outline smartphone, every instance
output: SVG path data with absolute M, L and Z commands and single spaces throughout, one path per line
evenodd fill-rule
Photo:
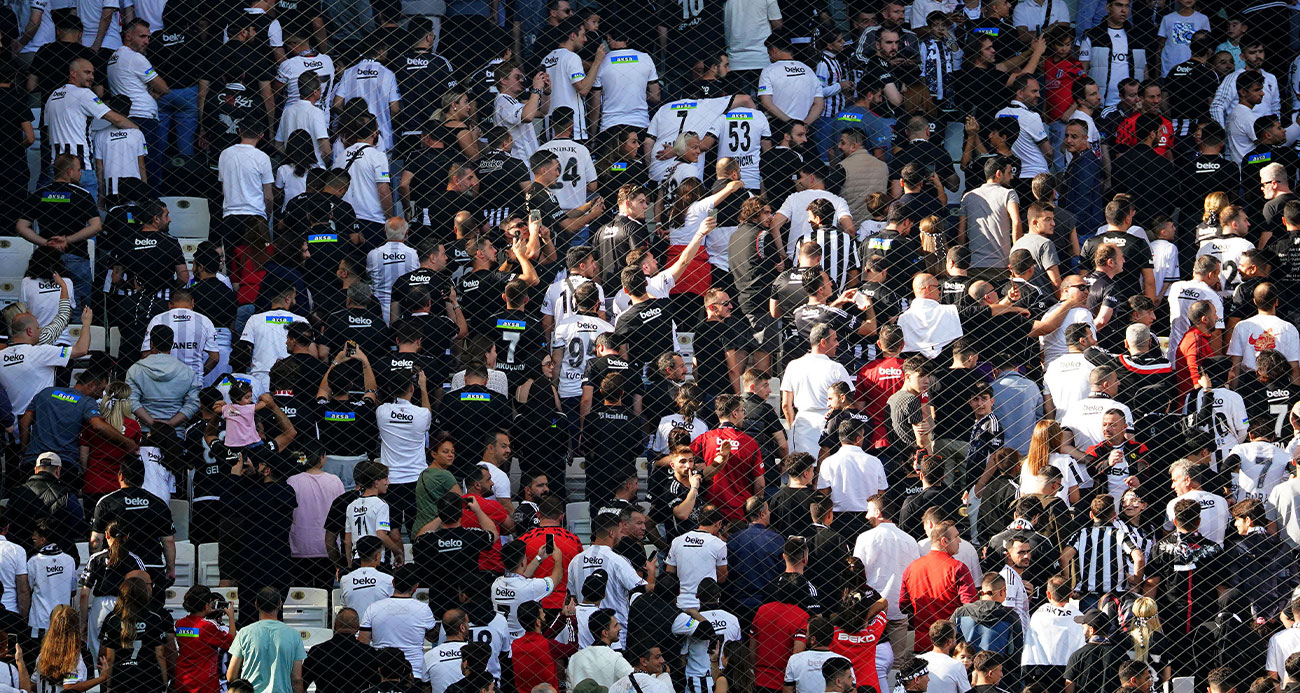
M 654 562 L 657 558 L 657 550 L 652 549 L 648 555 L 647 562 Z
M 708 218 L 716 220 L 718 215 L 718 211 L 716 207 L 712 207 L 708 212 Z
M 545 543 L 546 549 L 548 555 L 553 555 L 555 551 L 555 544 L 554 535 L 547 534 Z
M 542 221 L 542 214 L 540 209 L 533 209 L 529 215 L 530 223 L 536 223 Z
M 466 495 L 461 497 L 461 504 L 462 512 L 468 511 L 470 506 L 469 499 L 470 501 L 470 496 Z
M 352 341 L 348 341 L 345 348 L 345 352 L 346 356 L 351 357 L 355 356 L 357 347 L 356 343 Z

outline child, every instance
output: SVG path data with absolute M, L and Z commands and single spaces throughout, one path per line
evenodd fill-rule
M 260 446 L 262 441 L 255 422 L 255 412 L 268 406 L 270 395 L 264 394 L 254 404 L 252 387 L 249 383 L 239 380 L 233 380 L 229 387 L 230 403 L 217 403 L 214 408 L 218 411 L 225 421 L 225 436 L 224 441 L 228 449 L 246 449 Z
M 857 230 L 857 240 L 861 242 L 885 229 L 887 225 L 888 209 L 893 200 L 886 192 L 876 192 L 868 196 L 866 200 L 867 211 L 871 217 L 862 221 Z
M 1044 81 L 1042 85 L 1042 96 L 1049 125 L 1049 137 L 1056 157 L 1055 170 L 1064 170 L 1065 165 L 1063 144 L 1066 124 L 1075 111 L 1073 86 L 1076 79 L 1087 74 L 1073 52 L 1073 30 L 1067 26 L 1054 25 L 1044 34 L 1050 54 L 1043 64 Z
M 119 195 L 121 181 L 127 178 L 146 181 L 145 160 L 147 149 L 143 131 L 135 128 L 127 129 L 110 126 L 97 132 L 94 137 L 95 168 L 101 195 Z M 129 98 L 121 95 L 105 96 L 105 104 L 120 114 L 130 111 L 131 103 Z
M 1152 223 L 1152 229 L 1148 230 L 1148 234 L 1152 236 L 1150 247 L 1154 267 L 1156 297 L 1162 297 L 1166 286 L 1180 278 L 1178 248 L 1173 242 L 1175 235 L 1175 226 L 1172 220 L 1166 216 L 1157 216 Z
M 32 539 L 32 546 L 41 548 L 27 561 L 27 572 L 31 587 L 31 603 L 27 623 L 40 638 L 49 624 L 52 611 L 59 605 L 71 605 L 77 579 L 76 562 L 54 542 L 55 535 L 52 519 L 41 518 L 36 521 Z
M 1233 60 L 1234 70 L 1243 70 L 1246 66 L 1241 55 L 1242 51 L 1241 40 L 1247 29 L 1246 19 L 1239 17 L 1229 17 L 1226 33 L 1226 40 L 1216 47 L 1216 53 L 1228 53 Z
M 1191 58 L 1190 42 L 1197 31 L 1210 30 L 1210 23 L 1207 16 L 1195 10 L 1196 0 L 1177 0 L 1177 10 L 1165 15 L 1161 20 L 1157 35 L 1161 51 L 1162 76 L 1167 76 L 1173 67 Z
M 363 536 L 376 536 L 385 545 L 384 563 L 399 567 L 404 559 L 404 549 L 399 528 L 390 527 L 390 511 L 388 503 L 380 497 L 388 491 L 389 483 L 387 466 L 375 460 L 365 460 L 357 464 L 354 470 L 354 478 L 357 485 L 362 488 L 361 495 L 348 504 L 346 514 L 348 524 L 344 539 L 344 554 L 359 561 L 359 554 L 355 551 L 356 541 Z

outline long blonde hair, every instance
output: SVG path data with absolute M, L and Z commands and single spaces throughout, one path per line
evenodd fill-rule
M 1049 464 L 1051 455 L 1059 450 L 1063 436 L 1063 431 L 1058 421 L 1048 419 L 1037 421 L 1033 431 L 1029 449 L 1023 463 L 1028 472 L 1035 475 L 1043 468 Z
M 59 604 L 51 613 L 48 626 L 36 664 L 36 672 L 44 681 L 61 682 L 66 676 L 76 673 L 80 656 L 80 627 L 78 614 L 69 604 Z
M 1227 193 L 1222 191 L 1216 191 L 1206 195 L 1203 205 L 1203 212 L 1202 223 L 1212 226 L 1219 226 L 1219 213 L 1223 207 L 1227 206 L 1231 201 Z
M 435 121 L 445 123 L 454 105 L 462 99 L 468 97 L 468 92 L 463 89 L 451 89 L 444 93 L 441 99 L 440 106 L 433 111 L 431 119 Z
M 129 385 L 123 381 L 113 381 L 106 386 L 100 404 L 100 413 L 102 418 L 121 434 L 125 432 L 125 420 L 136 418 L 130 404 L 130 398 L 132 391 Z

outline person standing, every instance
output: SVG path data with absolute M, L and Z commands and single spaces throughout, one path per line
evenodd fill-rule
M 233 681 L 242 678 L 253 684 L 253 689 L 259 693 L 278 691 L 304 692 L 303 663 L 307 656 L 303 641 L 296 629 L 284 624 L 278 616 L 282 601 L 279 591 L 272 587 L 264 587 L 256 592 L 252 605 L 258 612 L 257 621 L 238 630 L 230 648 L 231 659 L 226 672 L 226 680 Z
M 73 154 L 80 160 L 80 186 L 97 198 L 98 185 L 93 164 L 93 148 L 90 136 L 90 123 L 97 118 L 102 118 L 118 129 L 139 129 L 129 118 L 110 109 L 90 88 L 94 83 L 94 67 L 88 59 L 80 58 L 69 63 L 67 83 L 53 90 L 45 101 L 42 113 L 46 128 L 45 132 L 52 144 L 51 161 L 60 154 Z
M 80 160 L 74 154 L 56 155 L 54 162 L 54 181 L 29 196 L 26 209 L 21 211 L 17 219 L 16 233 L 37 246 L 49 246 L 60 251 L 66 274 L 72 281 L 72 289 L 75 305 L 88 307 L 94 280 L 87 240 L 96 236 L 103 227 L 93 195 L 80 185 L 82 172 Z M 33 224 L 39 227 L 39 236 Z
M 1119 104 L 1121 92 L 1120 82 L 1130 78 L 1140 83 L 1146 77 L 1147 49 L 1142 40 L 1127 28 L 1131 10 L 1131 0 L 1107 0 L 1105 20 L 1099 25 L 1083 32 L 1079 58 L 1089 77 L 1095 80 L 1101 90 L 1104 108 Z
M 149 183 L 157 190 L 162 177 L 162 170 L 166 146 L 166 135 L 159 123 L 159 109 L 157 100 L 169 94 L 170 88 L 145 55 L 151 39 L 149 23 L 140 18 L 134 18 L 122 28 L 122 44 L 108 61 L 108 84 L 113 93 L 131 98 L 131 106 L 128 115 L 145 136 L 147 146 L 146 169 Z
M 240 121 L 238 128 L 239 142 L 221 151 L 218 163 L 218 177 L 222 185 L 223 200 L 222 207 L 224 235 L 217 237 L 228 246 L 236 242 L 243 233 L 244 227 L 256 219 L 266 224 L 273 206 L 273 187 L 275 176 L 269 156 L 257 147 L 266 133 L 267 124 L 258 118 L 246 118 Z
M 930 552 L 912 562 L 904 572 L 900 584 L 899 603 L 901 611 L 911 614 L 912 625 L 916 632 L 915 651 L 924 652 L 931 649 L 930 628 L 934 623 L 949 618 L 960 605 L 975 601 L 977 592 L 969 569 L 953 556 L 960 547 L 960 535 L 951 521 L 944 521 L 931 528 L 928 534 L 931 544 Z
M 844 382 L 851 385 L 853 381 L 842 364 L 834 359 L 838 343 L 836 332 L 829 324 L 821 323 L 812 328 L 809 339 L 811 352 L 789 363 L 781 383 L 781 408 L 786 423 L 790 428 L 790 452 L 819 453 L 819 441 L 824 417 L 828 410 L 826 393 L 833 382 Z
M 548 76 L 552 91 L 550 99 L 546 130 L 548 136 L 554 132 L 550 119 L 557 109 L 567 107 L 574 111 L 573 138 L 583 142 L 591 136 L 585 100 L 598 78 L 599 70 L 594 68 L 588 75 L 577 52 L 583 50 L 587 41 L 587 30 L 582 19 L 576 16 L 571 16 L 562 21 L 551 36 L 557 41 L 541 61 L 541 67 Z M 607 50 L 606 43 L 602 42 L 598 47 L 593 58 L 593 65 L 603 65 Z

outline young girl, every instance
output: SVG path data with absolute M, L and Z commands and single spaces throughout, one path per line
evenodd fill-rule
M 870 217 L 860 222 L 856 235 L 858 241 L 861 242 L 885 229 L 887 225 L 887 219 L 889 207 L 894 200 L 886 192 L 876 192 L 868 196 L 866 200 L 867 209 Z
M 266 407 L 266 403 L 260 400 L 254 404 L 252 388 L 249 384 L 239 380 L 231 382 L 229 390 L 230 403 L 218 403 L 215 407 L 225 421 L 226 427 L 225 444 L 230 449 L 244 449 L 256 447 L 261 444 L 261 438 L 255 423 L 255 411 Z
M 36 663 L 34 680 L 38 691 L 53 693 L 62 692 L 69 693 L 86 691 L 102 684 L 107 680 L 107 674 L 101 666 L 98 677 L 90 678 L 84 661 L 81 656 L 80 623 L 77 612 L 70 605 L 59 605 L 52 612 Z
M 117 692 L 150 693 L 167 691 L 166 675 L 167 667 L 164 650 L 167 634 L 173 631 L 173 624 L 150 607 L 151 587 L 145 579 L 133 577 L 123 581 L 118 602 L 103 624 L 103 647 L 110 691 Z
M 83 490 L 86 495 L 87 507 L 93 507 L 100 497 L 119 489 L 118 474 L 123 456 L 136 450 L 122 448 L 88 426 L 84 428 L 80 441 L 80 459 L 85 473 Z M 124 382 L 115 380 L 107 385 L 100 403 L 101 416 L 109 425 L 138 446 L 141 440 L 141 429 L 130 406 L 131 387 Z
M 119 591 L 125 576 L 133 571 L 145 569 L 141 559 L 127 549 L 129 533 L 125 525 L 116 520 L 109 523 L 105 529 L 107 548 L 92 555 L 84 568 L 80 581 L 79 599 L 80 613 L 86 614 L 85 632 L 87 644 L 92 652 L 99 652 L 101 627 L 106 617 L 116 604 Z
M 306 191 L 306 179 L 308 171 L 317 167 L 318 155 L 315 142 L 307 131 L 299 129 L 290 134 L 285 145 L 285 156 L 282 163 L 276 171 L 274 186 L 280 198 L 279 207 L 282 211 L 289 200 Z

